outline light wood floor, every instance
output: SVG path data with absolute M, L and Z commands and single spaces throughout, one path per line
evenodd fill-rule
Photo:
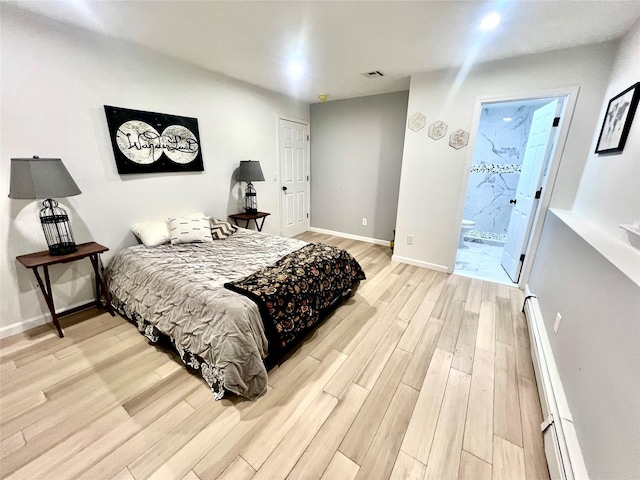
M 355 255 L 368 275 L 355 297 L 337 310 L 289 359 L 270 372 L 268 393 L 255 402 L 234 398 L 216 402 L 204 382 L 186 371 L 172 354 L 152 346 L 124 319 L 93 310 L 64 322 L 66 337 L 59 340 L 49 325 L 1 341 L 0 347 L 0 473 L 3 478 L 172 479 L 399 479 L 403 478 L 534 479 L 548 478 L 540 430 L 541 414 L 530 355 L 526 322 L 521 312 L 522 294 L 518 289 L 390 262 L 389 248 L 307 232 L 302 239 L 340 245 Z

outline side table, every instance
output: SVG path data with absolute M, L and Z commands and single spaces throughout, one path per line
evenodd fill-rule
M 32 269 L 45 299 L 60 338 L 65 337 L 59 323 L 59 318 L 63 317 L 95 305 L 97 308 L 101 308 L 101 297 L 105 296 L 106 302 L 105 308 L 113 317 L 115 315 L 106 285 L 99 272 L 99 267 L 98 258 L 99 254 L 109 250 L 107 247 L 94 242 L 90 242 L 77 245 L 77 251 L 69 254 L 56 256 L 51 256 L 48 251 L 37 252 L 16 257 L 19 262 L 27 268 Z M 95 280 L 96 300 L 60 313 L 56 313 L 54 304 L 48 267 L 52 265 L 76 261 L 88 257 L 93 265 Z M 43 267 L 45 281 L 43 282 L 38 268 Z
M 238 220 L 242 220 L 245 221 L 245 227 L 243 228 L 248 228 L 250 220 L 254 220 L 257 230 L 261 231 L 264 224 L 265 218 L 270 215 L 270 213 L 262 212 L 258 212 L 254 213 L 241 213 L 229 215 L 229 217 L 233 219 L 236 225 L 238 225 Z M 259 225 L 258 223 L 258 219 L 263 219 Z

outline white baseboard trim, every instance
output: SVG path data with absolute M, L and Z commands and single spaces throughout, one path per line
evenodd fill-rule
M 396 261 L 402 263 L 429 269 L 445 273 L 448 273 L 448 267 L 442 265 L 434 264 L 409 258 L 396 255 L 392 255 L 392 261 Z
M 44 315 L 25 321 L 21 322 L 17 322 L 6 326 L 0 327 L 0 338 L 5 338 L 31 329 L 45 324 L 52 321 L 49 315 L 45 316 Z
M 316 233 L 326 234 L 359 241 L 385 246 L 389 246 L 391 240 L 384 240 L 367 237 L 324 229 L 313 227 L 309 227 L 308 231 Z
M 531 353 L 541 405 L 543 418 L 543 423 L 542 427 L 546 457 L 551 479 L 571 480 L 580 479 L 588 479 L 588 475 L 562 383 L 545 326 L 538 300 L 526 284 L 524 311 L 528 326 L 531 346 Z
M 47 312 L 34 318 L 19 322 L 14 323 L 6 326 L 0 327 L 0 339 L 8 337 L 34 328 L 51 322 L 51 327 L 53 332 L 56 332 L 49 312 Z M 91 298 L 87 300 L 78 302 L 71 305 L 65 306 L 57 310 L 57 313 L 75 308 L 96 300 Z

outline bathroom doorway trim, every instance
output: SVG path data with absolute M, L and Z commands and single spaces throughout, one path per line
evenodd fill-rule
M 470 133 L 470 137 L 460 192 L 456 214 L 454 229 L 451 233 L 449 263 L 449 273 L 453 273 L 460 233 L 460 227 L 463 217 L 465 201 L 467 193 L 469 176 L 474 154 L 480 119 L 483 106 L 487 104 L 512 102 L 536 99 L 564 97 L 556 143 L 548 169 L 548 173 L 544 181 L 542 193 L 539 206 L 536 211 L 533 222 L 518 284 L 520 288 L 527 283 L 540 238 L 543 224 L 549 206 L 559 167 L 564 150 L 579 91 L 579 86 L 545 90 L 509 95 L 480 96 L 476 98 Z

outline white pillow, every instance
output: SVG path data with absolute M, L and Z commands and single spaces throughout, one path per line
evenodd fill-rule
M 147 247 L 155 247 L 169 242 L 171 240 L 168 222 L 164 220 L 161 221 L 156 221 L 140 223 L 133 225 L 131 229 L 135 236 Z
M 172 245 L 184 243 L 209 243 L 213 242 L 209 220 L 207 217 L 194 217 L 190 216 L 186 217 L 171 218 L 169 221 L 169 227 L 171 243 Z

